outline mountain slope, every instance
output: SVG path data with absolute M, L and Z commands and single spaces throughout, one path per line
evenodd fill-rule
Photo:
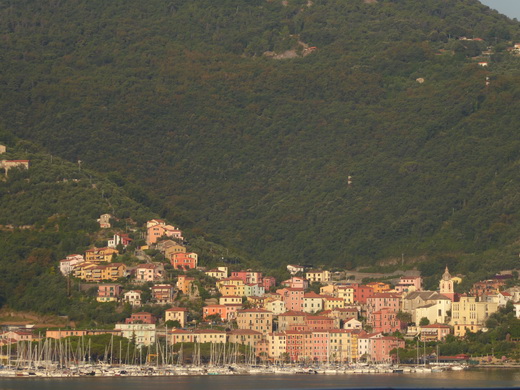
M 272 266 L 284 261 L 353 266 L 393 257 L 446 254 L 460 256 L 505 248 L 512 253 L 520 229 L 517 208 L 517 172 L 518 61 L 504 50 L 518 35 L 520 26 L 473 0 L 383 1 L 368 4 L 363 1 L 272 1 L 124 1 L 77 0 L 44 4 L 22 1 L 2 7 L 1 100 L 4 126 L 24 138 L 38 142 L 60 156 L 106 172 L 118 172 L 144 186 L 162 205 L 154 205 L 163 215 L 245 251 Z M 282 53 L 292 49 L 299 57 L 282 61 L 262 55 L 266 52 Z M 491 47 L 492 57 L 473 58 Z M 303 57 L 304 45 L 317 49 Z M 476 64 L 485 59 L 492 64 L 486 69 Z

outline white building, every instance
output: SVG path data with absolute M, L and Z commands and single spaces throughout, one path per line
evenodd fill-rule
M 313 292 L 309 292 L 311 293 L 305 293 L 304 296 L 302 311 L 306 312 L 307 313 L 315 313 L 319 311 L 323 310 L 323 297 Z
M 135 340 L 136 346 L 148 346 L 155 343 L 156 337 L 156 328 L 155 324 L 115 324 L 115 330 L 121 331 L 122 336 L 130 340 Z
M 137 290 L 131 290 L 127 292 L 126 291 L 123 295 L 124 297 L 124 301 L 130 303 L 130 305 L 135 306 L 140 306 L 141 304 L 141 291 Z
M 445 324 L 447 321 L 448 313 L 451 309 L 452 303 L 450 299 L 446 297 L 442 296 L 437 296 L 434 302 L 429 303 L 425 305 L 417 307 L 415 310 L 415 314 L 413 317 L 418 324 L 422 318 L 428 318 L 430 324 Z
M 68 255 L 65 259 L 61 260 L 60 261 L 60 271 L 64 276 L 68 276 L 73 270 L 76 265 L 81 263 L 84 262 L 84 258 L 82 255 L 78 254 L 71 254 L 73 255 Z
M 371 340 L 375 338 L 378 338 L 383 337 L 383 333 L 372 333 L 358 338 L 358 359 L 363 359 L 370 358 L 372 351 L 372 345 Z
M 287 310 L 285 304 L 282 300 L 276 300 L 270 302 L 266 304 L 266 309 L 270 311 L 275 315 L 284 314 Z
M 354 318 L 349 318 L 351 319 L 346 320 L 343 325 L 343 329 L 348 329 L 357 330 L 362 329 L 362 322 Z

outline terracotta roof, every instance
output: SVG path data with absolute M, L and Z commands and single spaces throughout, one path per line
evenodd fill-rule
M 307 313 L 300 311 L 287 311 L 287 312 L 280 314 L 279 317 L 292 316 L 307 316 Z
M 192 331 L 194 332 L 192 333 L 196 334 L 226 334 L 226 332 L 224 331 L 209 329 L 200 329 Z
M 255 330 L 243 329 L 234 329 L 229 332 L 229 334 L 234 335 L 247 334 L 252 335 L 256 335 L 261 336 L 262 334 L 261 332 L 253 331 Z
M 420 326 L 420 328 L 446 328 L 450 329 L 450 326 L 443 324 L 430 324 L 428 325 Z
M 314 292 L 304 293 L 304 298 L 324 298 L 324 297 Z

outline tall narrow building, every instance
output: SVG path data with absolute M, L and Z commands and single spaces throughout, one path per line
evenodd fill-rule
M 446 266 L 446 268 L 441 280 L 440 281 L 439 286 L 439 290 L 440 294 L 445 296 L 449 298 L 452 302 L 455 300 L 454 283 L 451 274 L 449 273 L 448 266 Z

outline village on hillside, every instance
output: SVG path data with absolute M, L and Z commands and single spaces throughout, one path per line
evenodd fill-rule
M 486 321 L 501 308 L 513 304 L 516 316 L 520 318 L 520 288 L 509 282 L 519 277 L 512 272 L 500 274 L 491 279 L 478 282 L 465 294 L 455 293 L 455 286 L 462 278 L 451 275 L 447 265 L 443 274 L 438 274 L 438 289 L 429 292 L 423 288 L 423 280 L 418 271 L 409 271 L 393 280 L 362 282 L 353 275 L 340 281 L 337 274 L 325 269 L 310 269 L 293 263 L 286 266 L 290 278 L 279 280 L 251 269 L 233 271 L 225 264 L 209 269 L 199 264 L 198 254 L 189 251 L 182 231 L 159 218 L 147 221 L 145 228 L 128 233 L 115 232 L 105 247 L 88 249 L 84 254 L 71 254 L 59 262 L 59 269 L 67 282 L 76 281 L 83 291 L 94 291 L 98 302 L 132 306 L 132 314 L 122 323 L 116 323 L 113 329 L 85 329 L 73 328 L 47 329 L 44 336 L 28 326 L 9 326 L 0 336 L 2 345 L 37 340 L 44 337 L 58 340 L 72 336 L 117 335 L 134 341 L 137 346 L 149 346 L 164 338 L 169 345 L 180 343 L 242 344 L 252 349 L 256 357 L 264 361 L 352 363 L 356 362 L 395 363 L 397 357 L 395 351 L 405 347 L 406 339 L 421 342 L 440 342 L 448 337 L 463 337 L 470 332 L 486 331 Z M 146 243 L 134 249 L 138 264 L 128 265 L 116 259 L 135 240 L 130 236 L 139 237 Z M 104 214 L 98 220 L 100 231 L 111 229 L 112 215 Z M 142 310 L 144 304 L 164 307 L 161 317 Z M 165 262 L 154 261 L 147 253 L 151 250 L 161 252 Z

